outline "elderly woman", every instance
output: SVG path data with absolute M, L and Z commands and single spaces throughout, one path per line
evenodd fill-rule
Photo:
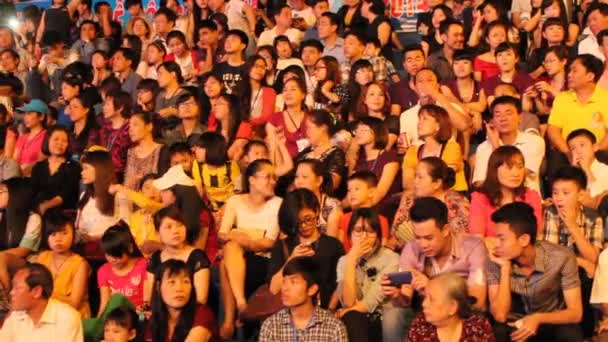
M 406 341 L 482 341 L 491 342 L 496 341 L 490 324 L 484 316 L 472 312 L 465 279 L 457 274 L 448 272 L 437 275 L 430 280 L 426 287 L 426 294 L 422 306 L 423 312 L 413 321 Z

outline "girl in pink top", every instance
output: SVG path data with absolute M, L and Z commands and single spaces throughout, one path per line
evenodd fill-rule
M 541 198 L 537 191 L 529 189 L 524 185 L 526 172 L 523 154 L 516 146 L 507 145 L 496 148 L 491 155 L 488 162 L 488 170 L 485 181 L 479 190 L 472 193 L 471 200 L 469 222 L 469 233 L 479 235 L 483 237 L 495 237 L 495 226 L 491 218 L 492 214 L 503 205 L 518 201 L 528 203 L 534 210 L 538 225 L 538 233 L 543 226 Z
M 22 134 L 17 138 L 16 147 L 13 156 L 20 166 L 24 176 L 30 176 L 33 165 L 43 157 L 42 150 L 42 145 L 46 132 L 44 128 L 45 114 L 43 113 L 29 111 L 24 113 L 24 124 L 28 132 Z M 13 134 L 10 130 L 8 134 Z
M 143 257 L 136 244 L 127 224 L 121 221 L 117 224 L 107 229 L 104 233 L 101 240 L 101 245 L 107 261 L 98 271 L 98 285 L 100 289 L 100 303 L 98 317 L 102 316 L 111 296 L 117 294 L 125 297 L 131 301 L 136 307 L 140 308 L 144 302 L 144 284 L 147 278 L 147 261 Z

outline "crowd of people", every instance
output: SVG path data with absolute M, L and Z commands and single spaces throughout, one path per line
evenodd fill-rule
M 416 33 L 404 36 L 390 3 L 382 0 L 301 0 L 245 2 L 241 0 L 160 0 L 160 7 L 144 9 L 141 0 L 124 0 L 128 21 L 103 0 L 53 0 L 49 8 L 25 7 L 17 24 L 0 28 L 0 341 L 253 341 L 515 341 L 608 341 L 608 239 L 608 0 L 427 0 L 428 9 L 417 14 Z M 2 4 L 1 11 L 15 9 L 11 2 Z

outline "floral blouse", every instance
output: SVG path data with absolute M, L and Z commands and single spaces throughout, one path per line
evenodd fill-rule
M 458 192 L 448 191 L 446 194 L 446 205 L 448 209 L 448 224 L 453 233 L 467 233 L 469 224 L 468 217 L 470 203 L 466 198 Z M 413 227 L 409 217 L 409 211 L 415 200 L 413 194 L 404 194 L 402 198 L 394 218 L 391 235 L 395 236 L 401 243 L 405 243 L 414 239 Z
M 496 340 L 491 326 L 487 319 L 480 315 L 474 314 L 462 321 L 462 331 L 458 342 L 495 342 Z M 421 314 L 413 321 L 406 340 L 408 341 L 425 342 L 439 342 L 439 338 L 437 334 L 437 330 L 435 326 L 425 320 L 424 315 Z

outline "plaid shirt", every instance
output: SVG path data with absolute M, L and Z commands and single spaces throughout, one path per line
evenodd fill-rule
M 391 74 L 393 73 L 389 73 L 389 69 L 390 67 L 386 64 L 391 64 L 392 70 L 396 71 L 392 63 L 387 63 L 387 61 L 384 57 L 380 56 L 365 56 L 361 58 L 367 60 L 372 64 L 375 81 L 380 82 L 386 82 Z M 353 64 L 348 59 L 340 64 L 341 81 L 343 85 L 347 85 L 350 77 L 350 72 Z
M 543 240 L 571 248 L 573 248 L 577 256 L 579 253 L 564 221 L 560 217 L 554 204 L 545 210 L 544 219 L 544 224 Z M 601 251 L 604 237 L 602 220 L 594 209 L 581 206 L 577 220 L 578 226 L 582 228 L 584 236 L 592 245 L 598 247 Z
M 329 342 L 333 341 L 337 342 L 348 341 L 346 329 L 343 323 L 329 312 L 316 306 L 314 313 L 307 326 L 302 330 L 297 329 L 293 324 L 290 316 L 289 309 L 283 309 L 270 317 L 264 321 L 261 329 L 259 341 L 262 342 L 288 341 L 309 342 Z

